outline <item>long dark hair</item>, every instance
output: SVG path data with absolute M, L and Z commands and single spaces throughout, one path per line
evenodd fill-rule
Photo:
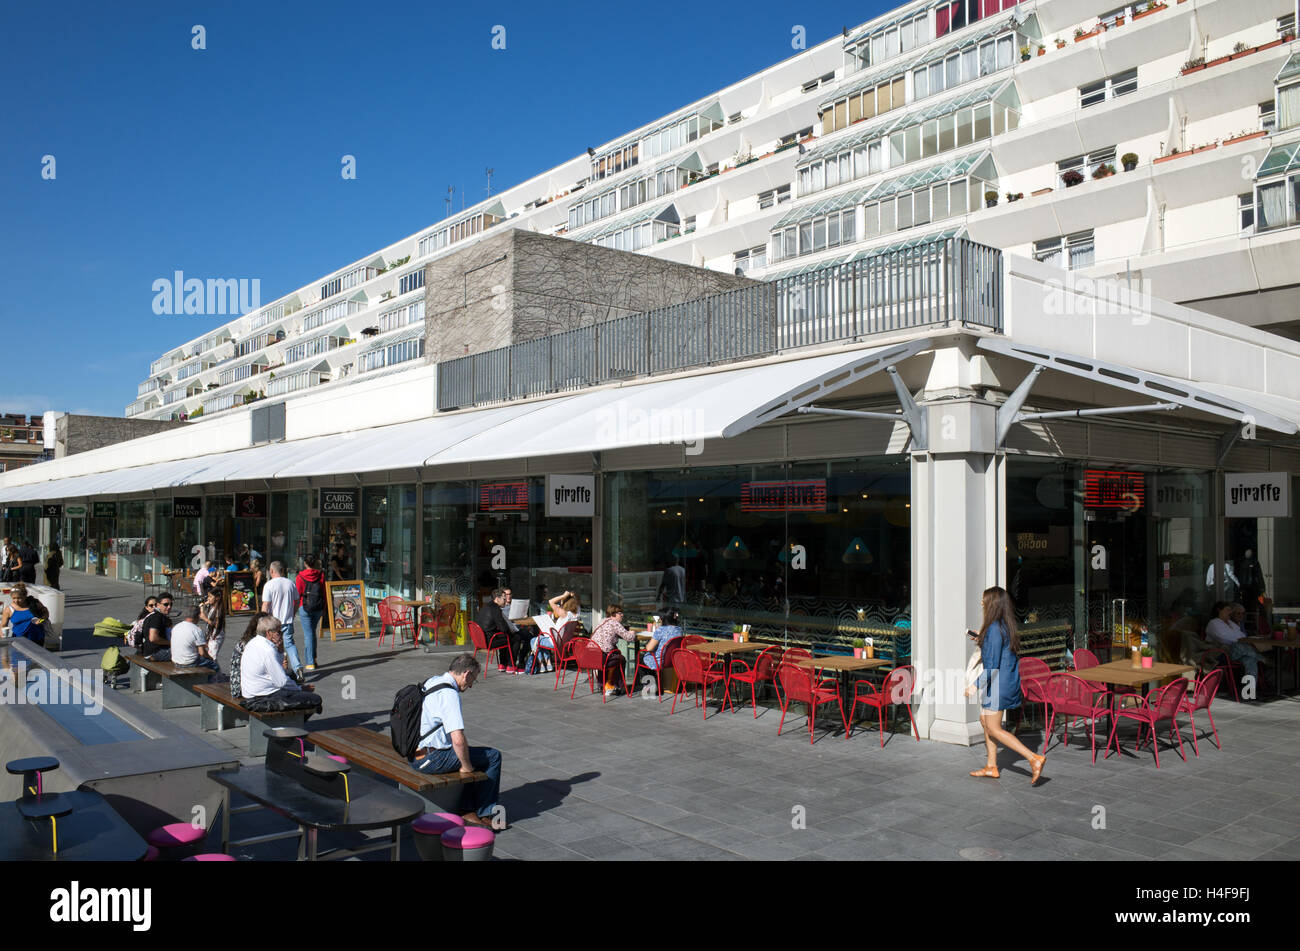
M 248 626 L 239 643 L 245 645 L 253 639 L 258 633 L 257 629 L 259 620 L 270 615 L 259 611 L 250 617 Z
M 999 586 L 994 586 L 985 590 L 982 597 L 983 613 L 982 625 L 977 638 L 977 642 L 982 652 L 987 631 L 994 622 L 1002 621 L 1012 652 L 1018 655 L 1020 648 L 1017 626 L 1014 614 L 1014 604 L 1008 592 Z
M 215 595 L 214 612 L 204 612 L 210 616 L 209 624 L 212 630 L 224 632 L 226 614 L 224 594 L 222 587 L 211 587 L 204 599 L 205 606 L 207 602 L 207 598 Z

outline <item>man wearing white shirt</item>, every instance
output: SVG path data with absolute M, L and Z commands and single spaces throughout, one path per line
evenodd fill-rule
M 284 576 L 284 565 L 279 561 L 272 561 L 269 567 L 270 579 L 263 588 L 261 611 L 271 615 L 280 621 L 284 647 L 288 660 L 289 666 L 298 682 L 302 683 L 302 667 L 293 641 L 294 621 L 298 605 L 298 593 L 295 584 Z
M 501 753 L 494 748 L 470 747 L 466 740 L 460 693 L 468 690 L 479 676 L 482 667 L 471 654 L 461 654 L 454 658 L 447 674 L 429 678 L 421 688 L 428 692 L 423 701 L 418 746 L 411 762 L 413 768 L 426 773 L 470 772 L 483 771 L 488 780 L 466 785 L 464 794 L 473 800 L 474 808 L 462 816 L 468 824 L 490 827 L 496 808 L 500 785 Z
M 280 648 L 282 641 L 280 622 L 276 618 L 267 616 L 258 620 L 258 633 L 244 648 L 240 664 L 240 682 L 242 699 L 249 700 L 270 698 L 288 701 L 295 705 L 310 703 L 319 713 L 323 705 L 322 699 L 315 695 L 311 686 L 299 689 L 285 673 Z
M 1258 682 L 1259 676 L 1259 667 L 1263 657 L 1253 646 L 1243 640 L 1246 636 L 1245 632 L 1233 618 L 1236 609 L 1242 606 L 1224 601 L 1214 603 L 1211 612 L 1213 616 L 1206 626 L 1206 638 L 1212 643 L 1225 647 L 1229 658 L 1242 666 L 1250 677 Z
M 208 640 L 206 631 L 197 624 L 198 614 L 198 605 L 192 605 L 186 609 L 184 620 L 173 626 L 170 636 L 172 662 L 178 666 L 190 667 L 199 666 L 215 670 L 219 669 L 216 660 L 208 655 L 207 645 Z

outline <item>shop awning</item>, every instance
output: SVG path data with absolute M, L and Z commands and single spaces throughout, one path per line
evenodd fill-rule
M 210 484 L 411 469 L 426 466 L 579 453 L 667 443 L 697 444 L 703 440 L 730 438 L 784 415 L 926 349 L 931 343 L 923 340 L 681 378 L 632 383 L 541 400 L 438 415 L 416 421 L 0 489 L 0 503 L 138 493 Z
M 1300 431 L 1299 417 L 1285 418 L 1270 410 L 1270 406 L 1279 407 L 1278 398 L 1220 385 L 1200 383 L 1194 386 L 1185 381 L 1102 360 L 1019 344 L 1005 338 L 984 337 L 979 342 L 980 349 L 1021 360 L 1074 376 L 1145 395 L 1155 402 L 1173 402 L 1192 410 L 1216 416 L 1239 424 L 1249 420 L 1259 427 L 1292 436 Z

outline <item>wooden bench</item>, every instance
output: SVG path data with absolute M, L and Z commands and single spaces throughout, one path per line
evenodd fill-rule
M 248 731 L 248 746 L 251 757 L 265 755 L 268 743 L 263 729 L 270 727 L 304 727 L 308 713 L 315 712 L 307 709 L 270 712 L 249 711 L 238 699 L 231 697 L 228 683 L 214 684 L 199 684 L 194 689 L 199 696 L 201 709 L 201 726 L 204 731 L 223 731 L 246 720 Z
M 394 750 L 388 733 L 361 727 L 347 727 L 310 733 L 306 739 L 318 749 L 344 758 L 351 764 L 410 789 L 439 810 L 457 811 L 463 785 L 487 780 L 486 774 L 479 772 L 467 774 L 456 772 L 436 774 L 425 773 L 415 769 Z
M 131 665 L 131 683 L 133 691 L 142 693 L 162 685 L 162 709 L 184 708 L 201 704 L 195 691 L 198 686 L 206 683 L 214 671 L 205 667 L 181 667 L 169 661 L 153 661 L 139 654 L 126 656 Z

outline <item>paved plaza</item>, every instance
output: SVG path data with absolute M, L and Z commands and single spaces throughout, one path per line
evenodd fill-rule
M 1242 705 L 1219 697 L 1213 707 L 1224 749 L 1203 736 L 1199 758 L 1162 746 L 1159 771 L 1149 751 L 1090 763 L 1086 732 L 1072 734 L 1070 747 L 1052 746 L 1041 785 L 1030 788 L 1028 765 L 1002 753 L 1000 780 L 971 780 L 966 772 L 983 765 L 984 750 L 920 741 L 903 732 L 889 735 L 883 750 L 873 721 L 847 740 L 820 724 L 810 747 L 805 718 L 791 710 L 781 737 L 776 736 L 780 710 L 760 705 L 756 721 L 747 706 L 733 713 L 702 715 L 688 700 L 669 716 L 669 702 L 620 697 L 605 704 L 582 683 L 570 701 L 571 673 L 562 692 L 554 691 L 554 676 L 500 676 L 494 667 L 463 697 L 470 744 L 496 746 L 504 755 L 502 802 L 511 827 L 497 838 L 498 859 L 1004 859 L 1300 859 L 1300 744 L 1295 743 L 1300 704 L 1286 698 Z M 314 683 L 324 699 L 324 714 L 308 724 L 316 730 L 364 724 L 385 730 L 393 696 L 400 686 L 446 670 L 453 653 L 379 647 L 377 636 L 330 642 L 326 634 Z M 90 637 L 91 625 L 107 615 L 133 621 L 143 600 L 142 586 L 67 571 L 64 657 L 69 666 L 94 667 L 108 642 Z M 198 707 L 164 712 L 172 722 L 246 758 L 244 731 L 201 734 Z M 238 855 L 262 859 L 293 858 L 293 847 L 282 842 L 236 850 Z M 235 837 L 284 826 L 283 820 L 236 816 Z M 220 659 L 224 670 L 244 623 L 233 620 Z M 130 697 L 161 714 L 160 690 Z M 1021 732 L 1028 746 L 1042 741 L 1041 724 Z M 403 859 L 415 860 L 415 849 L 404 839 Z

